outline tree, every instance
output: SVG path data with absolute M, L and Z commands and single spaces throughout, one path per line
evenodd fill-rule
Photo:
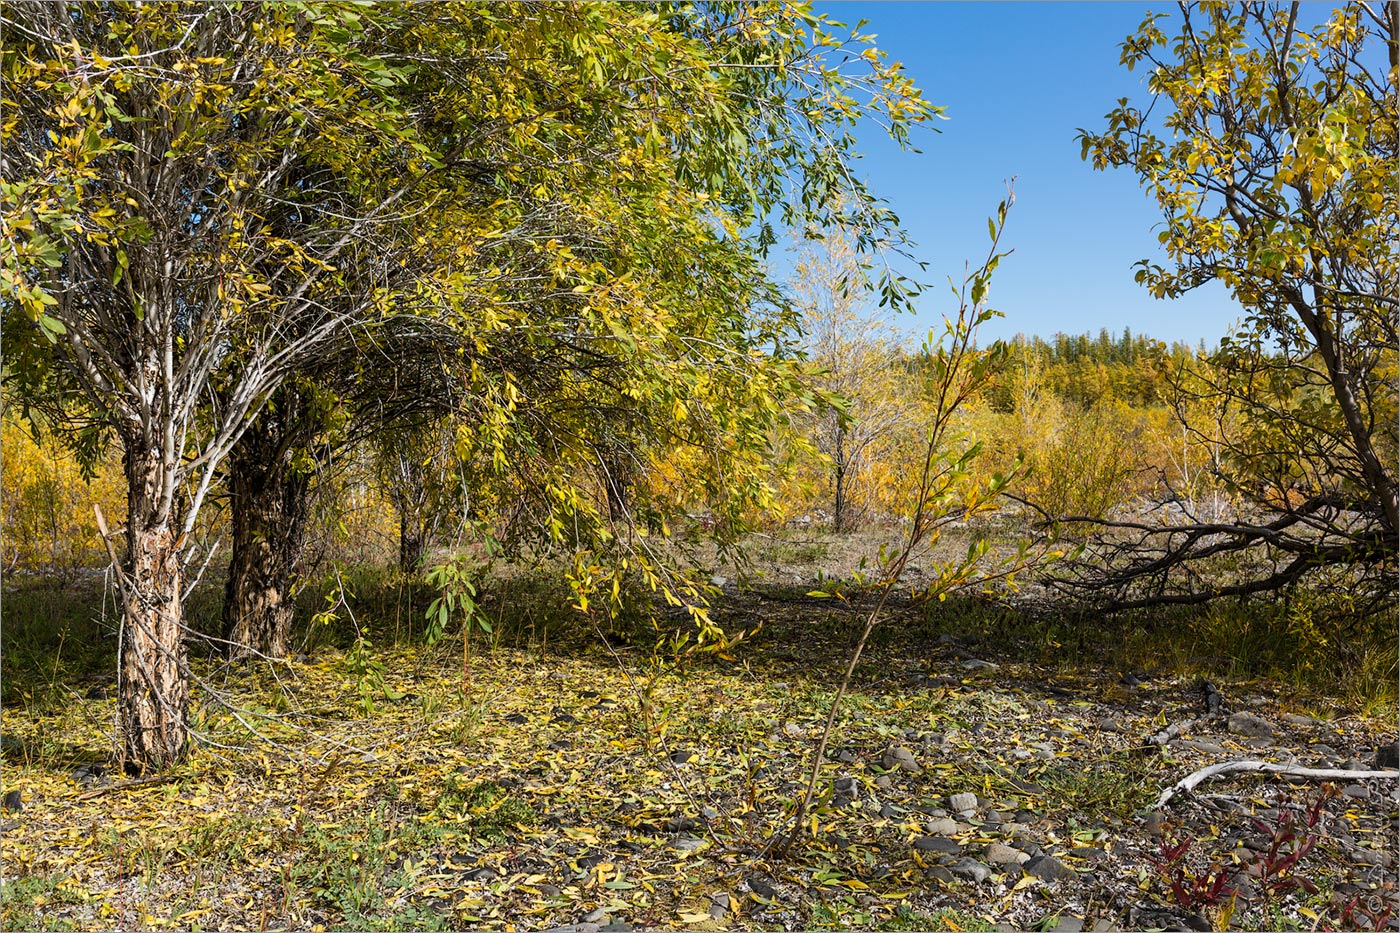
M 891 444 L 902 428 L 913 425 L 913 415 L 900 400 L 909 396 L 895 384 L 901 354 L 897 336 L 880 309 L 871 308 L 871 293 L 862 286 L 861 258 L 856 249 L 852 230 L 837 227 L 798 238 L 797 259 L 790 286 L 795 306 L 801 314 L 810 360 L 820 371 L 813 383 L 833 400 L 810 415 L 809 438 L 825 461 L 823 486 L 831 513 L 831 529 L 839 534 L 856 530 L 872 503 L 869 472 L 880 446 Z
M 1083 155 L 1098 169 L 1124 166 L 1135 172 L 1163 209 L 1162 244 L 1173 266 L 1142 261 L 1136 278 L 1158 297 L 1171 297 L 1210 281 L 1222 282 L 1247 313 L 1241 328 L 1222 343 L 1192 394 L 1248 428 L 1226 438 L 1220 478 L 1249 505 L 1232 520 L 1196 520 L 1174 527 L 1131 526 L 1140 545 L 1123 568 L 1094 580 L 1127 605 L 1142 601 L 1195 602 L 1284 588 L 1323 568 L 1347 568 L 1367 595 L 1393 592 L 1397 537 L 1396 343 L 1399 212 L 1394 171 L 1397 155 L 1397 51 L 1400 47 L 1400 6 L 1350 3 L 1310 27 L 1301 5 L 1182 5 L 1179 32 L 1168 36 L 1154 14 L 1122 46 L 1125 66 L 1149 65 L 1153 105 L 1143 110 L 1124 99 L 1107 115 L 1107 130 L 1080 133 Z M 1228 554 L 1249 558 L 1254 573 L 1232 582 L 1175 588 L 1176 572 Z M 1215 424 L 1193 425 L 1204 441 L 1214 441 Z M 1145 583 L 1148 587 L 1132 598 L 1126 588 Z
M 462 441 L 502 472 L 529 476 L 550 506 L 544 529 L 558 543 L 591 516 L 573 478 L 603 405 L 577 402 L 600 385 L 614 405 L 660 412 L 658 438 L 671 434 L 714 453 L 701 485 L 734 506 L 762 493 L 763 438 L 782 394 L 798 389 L 787 315 L 773 302 L 756 257 L 772 239 L 766 219 L 831 219 L 841 197 L 863 248 L 901 243 L 896 220 L 851 179 L 849 126 L 867 113 L 884 118 L 897 140 L 932 111 L 904 76 L 857 33 L 843 40 L 825 20 L 796 5 L 633 8 L 605 6 L 329 3 L 78 5 L 12 2 L 2 10 L 7 108 L 3 129 L 5 346 L 33 382 L 51 372 L 74 385 L 123 450 L 129 505 L 119 577 L 123 604 L 120 716 L 126 759 L 137 768 L 169 765 L 187 748 L 189 683 L 180 606 L 190 532 L 229 454 L 276 395 L 339 349 L 370 340 L 384 320 L 418 317 L 444 322 L 464 356 L 474 420 Z M 886 300 L 906 303 L 914 286 L 889 273 L 881 281 Z M 525 419 L 554 410 L 588 414 L 580 420 Z

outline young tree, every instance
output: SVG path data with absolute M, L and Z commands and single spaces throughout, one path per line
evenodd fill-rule
M 1153 105 L 1146 110 L 1120 100 L 1103 132 L 1080 131 L 1083 154 L 1096 168 L 1127 167 L 1136 173 L 1164 210 L 1160 240 L 1175 266 L 1141 263 L 1137 279 L 1159 297 L 1171 297 L 1209 281 L 1222 281 L 1247 313 L 1243 326 L 1214 353 L 1212 382 L 1194 393 L 1249 429 L 1225 439 L 1222 480 L 1252 505 L 1233 521 L 1201 520 L 1170 528 L 1136 526 L 1142 545 L 1120 571 L 1092 581 L 1120 594 L 1132 583 L 1149 582 L 1143 601 L 1201 602 L 1222 595 L 1240 595 L 1292 585 L 1319 567 L 1351 567 L 1363 593 L 1394 592 L 1397 543 L 1397 326 L 1400 214 L 1394 171 L 1397 154 L 1397 49 L 1400 42 L 1400 6 L 1348 3 L 1314 26 L 1300 4 L 1182 5 L 1179 29 L 1170 36 L 1154 14 L 1122 46 L 1125 65 L 1149 64 Z M 1225 585 L 1177 590 L 1173 572 L 1221 554 L 1254 555 L 1258 574 Z M 1199 427 L 1208 442 L 1215 425 Z
M 790 289 L 794 303 L 801 315 L 810 359 L 819 370 L 815 385 L 835 400 L 808 417 L 810 440 L 826 460 L 824 481 L 833 532 L 844 533 L 856 530 L 871 505 L 869 469 L 881 446 L 890 446 L 901 429 L 913 425 L 912 393 L 900 390 L 897 367 L 902 355 L 896 334 L 883 310 L 871 307 L 872 292 L 865 286 L 863 262 L 851 230 L 839 226 L 800 239 Z

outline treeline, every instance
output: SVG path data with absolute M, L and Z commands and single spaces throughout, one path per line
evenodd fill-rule
M 1095 336 L 1088 333 L 1073 335 L 1057 333 L 1048 339 L 1018 334 L 1010 341 L 1012 370 L 1036 366 L 1046 386 L 1066 401 L 1089 407 L 1104 399 L 1117 399 L 1137 407 L 1148 407 L 1165 404 L 1169 397 L 1172 373 L 1179 373 L 1188 361 L 1207 352 L 1203 339 L 1195 349 L 1180 341 L 1169 344 L 1125 328 L 1115 339 L 1105 327 Z M 1005 379 L 990 398 L 999 411 L 1010 411 L 1012 406 L 1010 388 Z

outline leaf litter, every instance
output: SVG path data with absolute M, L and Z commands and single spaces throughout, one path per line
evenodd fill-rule
M 832 925 L 900 929 L 1051 928 L 1066 916 L 1098 929 L 1198 923 L 1210 910 L 1177 902 L 1159 864 L 1164 838 L 1193 840 L 1196 872 L 1225 871 L 1246 896 L 1256 862 L 1248 826 L 1306 808 L 1315 788 L 1245 777 L 1152 814 L 1144 810 L 1159 789 L 1201 765 L 1234 756 L 1334 765 L 1389 741 L 1382 724 L 1347 715 L 1326 721 L 1288 715 L 1289 700 L 1267 684 L 1225 686 L 1236 705 L 1284 726 L 1266 741 L 1206 725 L 1184 730 L 1162 748 L 1144 746 L 1144 737 L 1194 713 L 1198 686 L 1167 675 L 1128 687 L 1115 671 L 1037 668 L 965 639 L 893 638 L 863 661 L 833 737 L 809 836 L 777 860 L 768 849 L 802 791 L 801 778 L 832 695 L 844 644 L 829 606 L 758 592 L 729 597 L 731 618 L 765 626 L 735 661 L 693 660 L 676 670 L 649 667 L 645 649 L 588 644 L 547 653 L 499 648 L 478 660 L 467 696 L 452 648 L 379 651 L 383 682 L 371 704 L 336 652 L 269 671 L 208 663 L 199 676 L 222 695 L 197 694 L 193 719 L 206 740 L 165 782 L 121 787 L 110 769 L 112 702 L 100 692 L 41 715 L 7 707 L 5 791 L 19 790 L 23 809 L 3 814 L 6 929 L 43 917 L 48 927 L 182 929 L 799 929 Z M 1334 898 L 1395 903 L 1395 782 L 1374 781 L 1336 791 L 1323 836 L 1306 861 L 1311 886 Z M 1269 904 L 1303 918 L 1327 906 L 1301 888 Z

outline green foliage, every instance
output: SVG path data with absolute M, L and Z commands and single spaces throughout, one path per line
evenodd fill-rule
M 450 775 L 438 799 L 433 811 L 435 818 L 457 822 L 465 819 L 475 836 L 485 840 L 501 840 L 513 828 L 534 826 L 538 820 L 538 814 L 529 804 L 513 796 L 497 784 L 490 781 L 469 781 L 458 775 Z

